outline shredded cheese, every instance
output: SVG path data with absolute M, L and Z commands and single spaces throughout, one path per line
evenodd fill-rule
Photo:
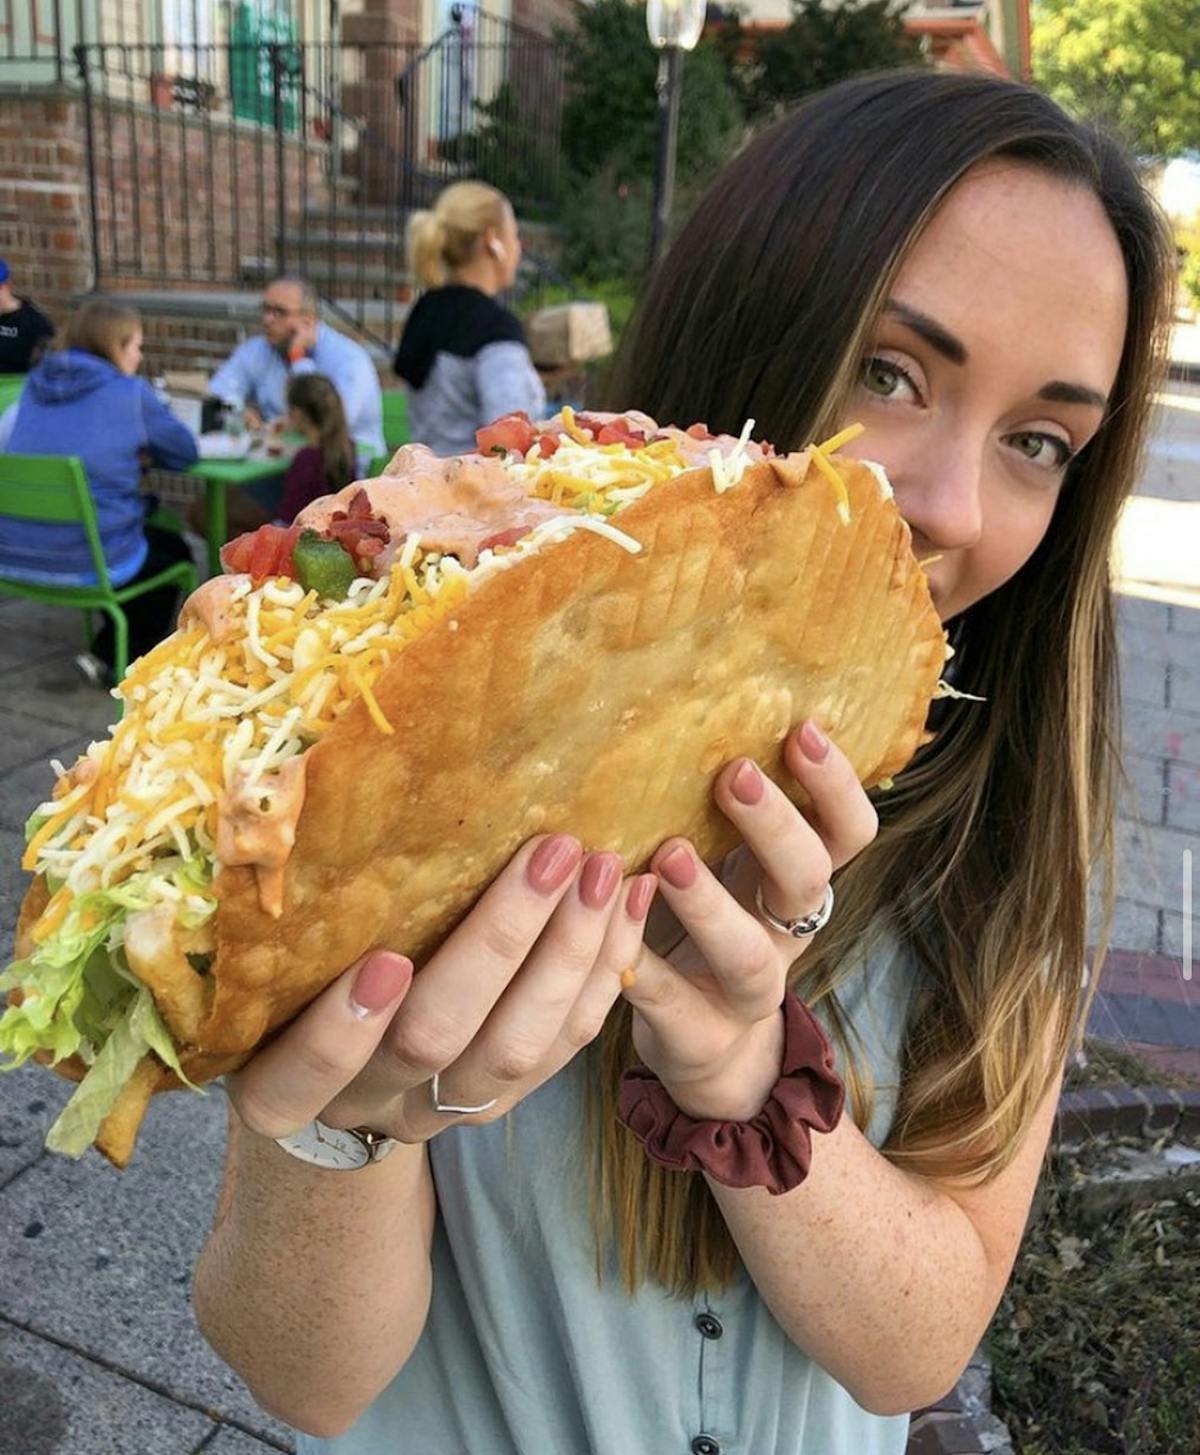
M 814 461 L 820 471 L 833 486 L 837 503 L 837 513 L 843 524 L 849 524 L 851 517 L 848 491 L 845 483 L 820 446 L 814 445 L 809 447 Z
M 561 503 L 565 512 L 533 528 L 512 546 L 483 551 L 471 571 L 452 556 L 423 552 L 416 531 L 404 539 L 391 570 L 378 579 L 356 578 L 343 601 L 321 600 L 288 578 L 236 583 L 227 602 L 233 628 L 216 643 L 199 623 L 172 635 L 133 665 L 115 694 L 125 701 L 125 715 L 108 738 L 87 750 L 97 769 L 90 782 L 73 784 L 59 763 L 57 785 L 21 862 L 31 871 L 50 871 L 62 884 L 35 926 L 35 936 L 46 937 L 63 921 L 74 895 L 113 884 L 163 859 L 213 853 L 221 797 L 242 778 L 252 784 L 315 743 L 359 701 L 380 734 L 396 733 L 374 690 L 380 677 L 407 645 L 443 619 L 456 631 L 455 612 L 480 582 L 577 529 L 590 532 L 634 555 L 643 545 L 610 519 L 661 482 L 694 467 L 701 451 L 674 435 L 644 443 L 597 445 L 566 408 L 557 450 L 546 459 L 535 446 L 526 458 L 505 461 L 529 495 Z M 735 442 L 711 445 L 708 456 L 718 494 L 735 487 L 753 457 L 750 419 Z M 152 878 L 153 894 L 176 904 L 181 893 L 164 873 Z

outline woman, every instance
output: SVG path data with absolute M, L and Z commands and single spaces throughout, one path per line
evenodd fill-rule
M 21 398 L 0 422 L 0 448 L 13 453 L 79 456 L 87 473 L 109 580 L 116 587 L 153 577 L 174 563 L 191 558 L 181 535 L 146 523 L 146 502 L 139 486 L 146 461 L 166 470 L 184 470 L 199 458 L 195 438 L 138 374 L 142 356 L 142 325 L 136 309 L 114 300 L 94 296 L 82 304 L 64 328 L 61 348 L 47 355 L 31 372 Z M 0 534 L 0 575 L 27 582 L 70 586 L 96 583 L 91 549 L 81 526 L 6 519 Z M 179 592 L 170 585 L 138 596 L 122 605 L 128 621 L 130 660 L 146 652 L 171 630 Z M 116 656 L 113 624 L 106 617 L 89 653 L 76 659 L 81 671 L 93 682 L 110 681 Z
M 408 230 L 409 269 L 425 292 L 410 312 L 395 358 L 395 371 L 409 386 L 409 420 L 412 437 L 442 456 L 474 451 L 476 430 L 504 414 L 523 410 L 534 418 L 545 409 L 545 391 L 529 355 L 520 321 L 495 298 L 514 284 L 522 252 L 513 210 L 502 192 L 478 182 L 461 182 L 444 189 L 432 210 L 415 212 Z
M 348 430 L 344 409 L 339 394 L 329 379 L 320 374 L 303 374 L 290 381 L 287 396 L 288 409 L 287 428 L 309 441 L 294 456 L 287 472 L 279 513 L 279 520 L 287 525 L 312 500 L 341 489 L 357 477 L 356 451 Z
M 956 645 L 957 685 L 987 700 L 941 702 L 935 739 L 889 791 L 866 796 L 838 749 L 809 721 L 785 742 L 785 761 L 814 804 L 803 816 L 744 759 L 719 774 L 714 795 L 747 844 L 714 875 L 681 839 L 662 844 L 645 876 L 618 887 L 618 863 L 561 835 L 527 844 L 420 975 L 392 947 L 369 954 L 233 1079 L 228 1178 L 194 1289 L 202 1328 L 266 1406 L 316 1437 L 299 1441 L 303 1455 L 600 1450 L 901 1455 L 911 1412 L 950 1389 L 987 1325 L 1011 1272 L 1054 1116 L 1065 1054 L 1085 1023 L 1086 880 L 1093 857 L 1109 858 L 1117 727 L 1108 548 L 1145 428 L 1172 267 L 1162 224 L 1127 161 L 1032 90 L 979 77 L 904 73 L 856 81 L 815 97 L 748 147 L 713 185 L 650 286 L 613 385 L 619 402 L 728 430 L 750 415 L 780 450 L 862 420 L 861 452 L 886 463 L 915 544 Z M 732 1185 L 712 1154 L 762 1124 L 789 1078 L 795 1015 L 805 1002 L 824 1026 L 848 1099 L 785 1193 Z M 681 1130 L 699 1134 L 698 1171 L 667 1173 L 615 1120 L 620 1072 L 634 1061 Z M 311 1119 L 397 1138 L 392 1155 L 355 1175 L 314 1171 L 273 1141 Z M 687 937 L 668 960 L 638 945 L 654 883 Z M 837 902 L 826 929 L 797 943 L 771 926 L 815 911 L 832 876 Z M 772 1168 L 798 1135 L 794 1118 L 773 1122 Z M 440 1113 L 444 1105 L 491 1108 L 466 1117 Z

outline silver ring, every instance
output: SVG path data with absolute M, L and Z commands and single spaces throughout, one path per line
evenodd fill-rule
M 822 905 L 815 912 L 797 919 L 787 920 L 777 915 L 764 903 L 761 883 L 755 890 L 755 903 L 762 918 L 777 931 L 797 939 L 805 938 L 817 932 L 827 924 L 831 916 L 834 900 L 832 886 L 827 884 Z
M 441 1114 L 458 1115 L 469 1115 L 485 1113 L 494 1107 L 498 1103 L 498 1098 L 494 1098 L 485 1104 L 476 1106 L 468 1106 L 445 1104 L 441 1102 L 439 1092 L 439 1079 L 440 1073 L 434 1073 L 430 1085 L 431 1102 L 434 1111 Z

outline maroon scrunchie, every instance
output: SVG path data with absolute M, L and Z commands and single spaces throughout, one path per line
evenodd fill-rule
M 642 1143 L 650 1159 L 672 1171 L 702 1170 L 724 1185 L 736 1188 L 765 1187 L 772 1196 L 786 1193 L 804 1181 L 811 1163 L 811 1128 L 828 1134 L 838 1124 L 844 1106 L 844 1084 L 835 1069 L 835 1056 L 825 1032 L 803 1001 L 789 990 L 783 1002 L 785 1036 L 781 1075 L 763 1109 L 748 1122 L 696 1121 L 678 1108 L 659 1079 L 646 1066 L 638 1065 L 624 1072 L 619 1091 L 618 1118 Z

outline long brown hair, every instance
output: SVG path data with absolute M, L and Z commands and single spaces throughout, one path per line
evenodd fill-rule
M 120 353 L 142 326 L 140 315 L 136 308 L 119 300 L 99 295 L 94 295 L 85 299 L 69 318 L 63 330 L 59 344 L 60 350 L 77 350 L 91 353 L 115 365 Z
M 294 377 L 288 386 L 287 400 L 289 407 L 301 411 L 318 430 L 318 446 L 323 458 L 327 488 L 335 493 L 357 477 L 356 451 L 349 432 L 341 397 L 332 383 L 324 374 L 308 373 Z
M 779 449 L 796 448 L 843 425 L 867 337 L 904 259 L 953 184 L 986 157 L 1019 159 L 1093 191 L 1105 209 L 1124 255 L 1129 294 L 1128 330 L 1109 409 L 1099 431 L 1073 463 L 1044 541 L 1016 576 L 953 622 L 958 687 L 987 697 L 987 706 L 946 700 L 935 705 L 935 737 L 889 791 L 873 794 L 881 825 L 875 842 L 836 875 L 837 913 L 793 971 L 794 987 L 831 1025 L 857 1126 L 868 1125 L 875 1092 L 837 995 L 883 912 L 935 990 L 919 999 L 903 1034 L 899 1096 L 883 1152 L 895 1165 L 926 1175 L 986 1183 L 1009 1163 L 1036 1106 L 1083 1030 L 1112 923 L 1114 778 L 1120 771 L 1119 702 L 1108 551 L 1122 503 L 1134 486 L 1167 318 L 1171 255 L 1163 223 L 1128 160 L 1111 140 L 1073 121 L 1043 95 L 1020 85 L 967 75 L 898 72 L 851 81 L 814 97 L 754 141 L 711 186 L 648 287 L 613 370 L 608 391 L 613 408 L 637 406 L 660 419 L 736 432 L 748 416 Z M 632 1058 L 628 1007 L 619 1008 L 594 1048 L 588 1119 L 598 1130 L 592 1209 L 599 1239 L 613 1238 L 628 1287 L 648 1276 L 678 1293 L 724 1285 L 737 1269 L 737 1252 L 702 1177 L 662 1172 L 614 1119 L 617 1078 Z M 1103 864 L 1103 908 L 1091 976 L 1085 982 L 1089 870 Z M 1041 1052 L 1048 1033 L 1054 1041 L 1049 1065 Z

